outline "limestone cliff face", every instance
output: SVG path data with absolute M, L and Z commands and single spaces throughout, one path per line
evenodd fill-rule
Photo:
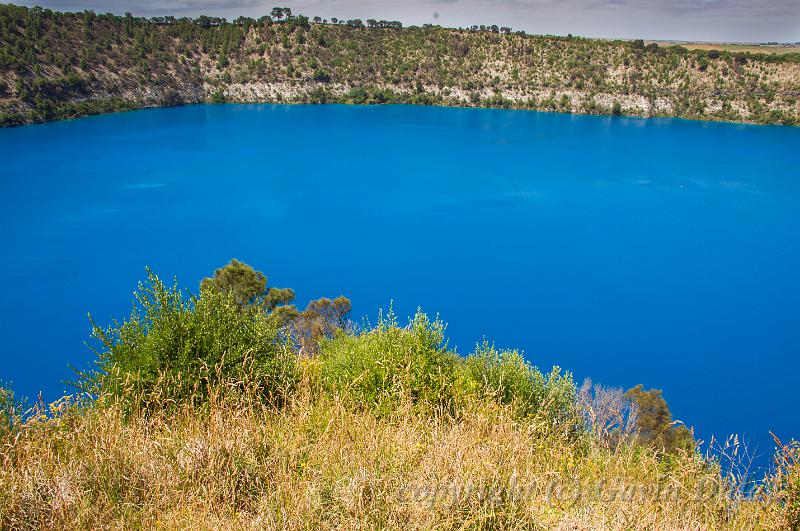
M 131 17 L 97 16 L 92 13 L 68 14 L 2 5 L 0 9 L 0 124 L 13 125 L 124 109 L 214 101 L 307 103 L 400 103 L 521 108 L 566 112 L 666 116 L 766 123 L 800 124 L 800 55 L 733 54 L 626 42 L 467 31 L 438 28 L 360 28 L 344 25 L 310 24 L 303 17 L 287 22 L 241 20 L 231 24 L 215 20 L 162 20 L 158 23 Z

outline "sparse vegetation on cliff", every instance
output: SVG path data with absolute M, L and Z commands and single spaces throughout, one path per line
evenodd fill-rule
M 797 124 L 800 116 L 800 54 L 757 54 L 660 46 L 654 43 L 594 40 L 572 37 L 534 36 L 491 26 L 477 26 L 461 30 L 431 26 L 402 28 L 401 23 L 375 20 L 325 21 L 293 15 L 282 10 L 257 19 L 241 17 L 231 22 L 206 16 L 194 19 L 118 17 L 87 12 L 71 14 L 0 4 L 0 124 L 11 125 L 126 109 L 197 102 L 398 103 L 519 108 L 568 112 L 682 117 L 765 123 Z

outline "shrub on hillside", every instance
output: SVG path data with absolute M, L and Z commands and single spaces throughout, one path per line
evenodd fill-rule
M 0 383 L 0 440 L 9 435 L 14 433 L 22 423 L 22 416 L 24 409 L 24 402 L 16 399 L 14 392 L 11 388 Z
M 523 358 L 518 351 L 500 351 L 484 340 L 465 361 L 465 371 L 478 397 L 484 399 L 492 399 L 506 405 L 510 405 L 517 416 L 524 417 L 542 414 L 553 420 L 562 421 L 574 418 L 576 390 L 570 373 L 562 374 L 557 366 L 548 376 L 543 374 Z
M 380 414 L 387 414 L 404 403 L 411 402 L 418 409 L 429 412 L 443 412 L 457 416 L 467 400 L 493 401 L 511 408 L 516 418 L 542 415 L 556 424 L 575 420 L 575 388 L 570 374 L 562 374 L 557 367 L 546 376 L 529 363 L 516 351 L 500 351 L 485 341 L 466 359 L 447 349 L 443 325 L 440 320 L 431 321 L 424 313 L 418 312 L 405 327 L 399 326 L 393 313 L 381 318 L 376 327 L 354 335 L 339 334 L 334 339 L 323 342 L 319 357 L 320 380 L 324 389 L 338 396 L 351 406 L 368 408 Z
M 411 401 L 417 408 L 428 411 L 454 411 L 462 388 L 459 384 L 458 366 L 460 359 L 457 354 L 447 350 L 444 340 L 444 325 L 439 320 L 431 321 L 425 314 L 418 312 L 406 327 L 397 325 L 396 316 L 391 312 L 386 316 L 381 316 L 376 327 L 354 335 L 339 334 L 332 340 L 323 343 L 319 354 L 321 383 L 324 389 L 338 396 L 349 405 L 371 409 L 380 414 L 387 414 L 404 402 Z
M 149 269 L 148 280 L 140 284 L 130 318 L 121 324 L 116 322 L 105 328 L 93 324 L 93 338 L 99 341 L 97 370 L 82 374 L 81 386 L 89 391 L 147 403 L 158 397 L 159 402 L 182 401 L 204 395 L 209 384 L 230 384 L 246 382 L 248 386 L 270 399 L 278 399 L 294 386 L 296 378 L 296 357 L 279 338 L 279 330 L 273 319 L 258 306 L 243 306 L 233 292 L 219 290 L 207 283 L 201 287 L 199 296 L 187 296 L 175 284 L 169 288 Z

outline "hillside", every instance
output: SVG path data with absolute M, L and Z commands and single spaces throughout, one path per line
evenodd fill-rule
M 504 29 L 448 29 L 434 26 L 402 28 L 396 23 L 349 21 L 345 24 L 313 23 L 304 17 L 223 20 L 201 17 L 195 20 L 166 17 L 156 20 L 85 13 L 72 14 L 0 5 L 0 124 L 9 125 L 58 119 L 116 110 L 199 102 L 398 103 L 517 108 L 567 112 L 679 117 L 792 125 L 800 122 L 800 55 L 734 53 L 659 46 L 653 43 L 594 40 L 570 37 L 532 36 Z
M 794 529 L 800 524 L 800 445 L 779 445 L 767 476 L 750 477 L 747 448 L 736 437 L 714 443 L 702 454 L 690 430 L 674 420 L 660 391 L 635 387 L 626 392 L 588 383 L 577 389 L 570 374 L 556 367 L 544 374 L 514 350 L 500 350 L 486 340 L 465 357 L 448 348 L 444 324 L 419 312 L 404 327 L 390 310 L 373 326 L 356 327 L 349 319 L 350 301 L 344 297 L 317 299 L 299 312 L 291 289 L 268 287 L 266 275 L 235 259 L 201 282 L 199 294 L 190 295 L 176 284 L 166 286 L 152 271 L 139 286 L 130 318 L 95 327 L 91 344 L 97 355 L 93 369 L 78 374 L 76 394 L 26 410 L 8 389 L 0 388 L 0 529 L 168 528 L 205 529 Z
M 775 475 L 773 487 L 743 500 L 735 482 L 698 457 L 682 457 L 666 462 L 650 451 L 626 445 L 611 449 L 596 440 L 571 440 L 539 416 L 519 422 L 506 408 L 491 404 L 474 404 L 458 419 L 425 416 L 408 405 L 385 417 L 349 408 L 336 399 L 313 396 L 304 382 L 297 397 L 280 410 L 218 388 L 211 405 L 186 405 L 174 412 L 129 412 L 119 403 L 82 410 L 68 397 L 52 406 L 53 419 L 29 421 L 17 436 L 0 439 L 0 527 L 11 529 L 565 529 L 685 530 L 694 529 L 797 529 L 797 472 Z M 780 490 L 777 483 L 795 481 L 794 491 Z

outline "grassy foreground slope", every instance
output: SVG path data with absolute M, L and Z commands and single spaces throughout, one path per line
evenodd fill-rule
M 7 529 L 45 528 L 292 529 L 521 529 L 792 529 L 782 490 L 766 501 L 742 500 L 714 466 L 695 456 L 680 456 L 666 464 L 654 451 L 625 444 L 611 450 L 594 439 L 572 440 L 541 417 L 517 420 L 506 408 L 491 402 L 469 404 L 457 419 L 421 414 L 410 405 L 397 408 L 390 417 L 351 409 L 335 398 L 315 395 L 313 377 L 306 375 L 296 395 L 280 410 L 218 388 L 212 390 L 210 402 L 202 406 L 185 405 L 170 412 L 127 412 L 117 403 L 81 410 L 64 400 L 51 420 L 29 421 L 18 437 L 4 440 L 0 455 L 0 524 Z
M 0 124 L 13 125 L 123 109 L 212 101 L 261 102 L 294 102 L 401 103 L 520 108 L 569 112 L 681 117 L 765 123 L 797 124 L 800 120 L 800 54 L 756 54 L 695 50 L 634 42 L 598 40 L 426 27 L 361 27 L 357 24 L 311 23 L 303 16 L 277 22 L 268 17 L 230 22 L 202 17 L 195 20 L 164 18 L 154 21 L 128 16 L 97 15 L 92 12 L 69 14 L 0 4 Z
M 637 413 L 620 393 L 600 387 L 576 389 L 569 374 L 556 369 L 545 375 L 514 351 L 501 351 L 486 342 L 465 358 L 447 349 L 443 325 L 419 313 L 404 327 L 389 312 L 375 325 L 356 328 L 343 318 L 349 310 L 347 299 L 318 299 L 301 312 L 291 305 L 292 290 L 267 288 L 266 277 L 235 261 L 202 283 L 199 295 L 191 296 L 151 275 L 138 291 L 136 307 L 127 321 L 95 329 L 97 368 L 79 375 L 80 393 L 24 414 L 9 392 L 0 388 L 0 528 L 370 529 L 658 529 L 796 529 L 800 522 L 800 447 L 793 443 L 778 449 L 773 470 L 756 490 L 720 457 L 736 458 L 737 444 L 726 444 L 716 456 L 702 456 L 692 444 L 674 444 L 677 431 L 662 400 L 639 401 Z

